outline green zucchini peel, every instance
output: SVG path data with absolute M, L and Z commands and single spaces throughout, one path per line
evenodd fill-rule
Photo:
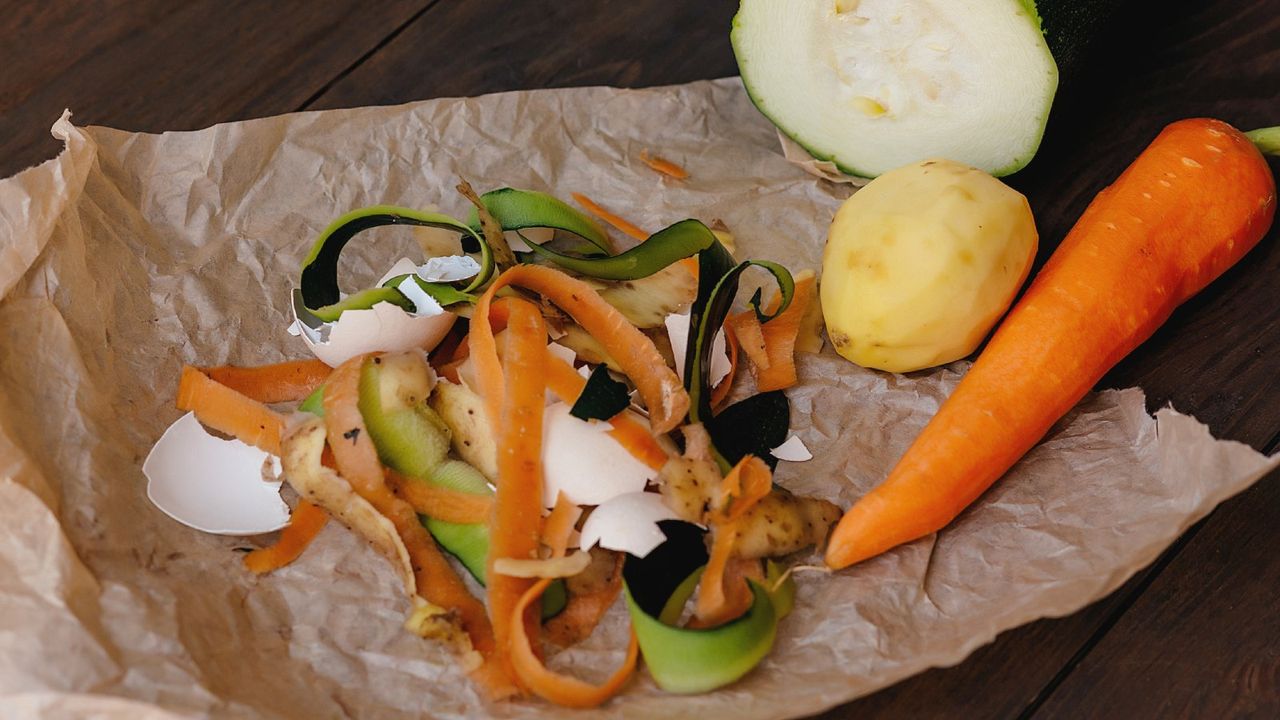
M 373 305 L 360 305 L 374 296 L 358 293 L 345 301 L 341 297 L 337 280 L 337 268 L 339 257 L 346 244 L 360 232 L 376 227 L 399 224 L 442 228 L 455 231 L 473 240 L 479 246 L 481 270 L 462 291 L 469 293 L 484 285 L 492 275 L 494 267 L 492 251 L 487 242 L 471 227 L 447 215 L 387 205 L 375 205 L 348 212 L 331 223 L 317 238 L 302 265 L 300 287 L 303 304 L 320 318 L 317 308 L 334 318 L 346 309 L 364 309 Z M 412 307 L 407 298 L 392 289 L 405 303 L 397 302 L 389 292 L 378 296 L 383 301 L 390 301 L 403 307 Z M 360 297 L 359 301 L 343 307 L 343 303 Z
M 683 628 L 675 626 L 705 567 L 700 567 L 679 584 L 657 618 L 646 613 L 635 601 L 628 586 L 624 582 L 624 592 L 630 617 L 647 667 L 656 684 L 665 691 L 686 694 L 706 692 L 735 682 L 760 663 L 772 648 L 781 615 L 780 606 L 790 598 L 780 597 L 777 605 L 766 586 L 748 580 L 753 597 L 752 605 L 741 617 L 714 628 L 700 629 Z M 789 577 L 781 586 L 790 583 Z
M 570 415 L 581 420 L 609 420 L 627 408 L 630 403 L 630 399 L 626 385 L 613 379 L 604 364 L 599 364 L 591 373 L 581 393 L 570 409 Z
M 763 323 L 788 308 L 794 294 L 794 279 L 786 268 L 774 262 L 758 260 L 747 260 L 732 266 L 732 259 L 718 242 L 699 255 L 700 261 L 699 292 L 691 310 L 689 339 L 686 349 L 684 375 L 686 388 L 690 396 L 689 423 L 704 423 L 711 419 L 710 363 L 714 336 L 724 323 L 737 292 L 741 275 L 751 266 L 757 266 L 771 273 L 781 293 L 779 307 L 772 313 L 765 313 L 760 306 L 760 292 L 754 295 L 749 304 Z M 722 470 L 728 471 L 721 458 Z
M 608 237 L 604 230 L 590 218 L 553 196 L 540 192 L 506 187 L 490 191 L 479 197 L 485 207 L 505 231 L 516 231 L 532 228 L 548 228 L 566 231 L 584 239 L 606 254 L 613 253 Z M 477 211 L 473 207 L 466 223 L 476 232 L 480 232 L 481 226 Z M 536 246 L 525 238 L 530 247 Z
M 390 303 L 410 312 L 415 309 L 413 302 L 402 293 L 393 287 L 381 286 L 360 291 L 335 303 L 310 310 L 313 316 L 325 322 L 335 322 L 346 310 L 360 310 L 369 309 L 379 302 L 385 302 Z
M 427 281 L 416 275 L 405 274 L 390 278 L 383 284 L 382 288 L 392 289 L 397 288 L 406 278 L 412 278 L 421 289 L 443 307 L 459 303 L 467 303 L 474 304 L 477 299 L 476 295 L 459 289 L 447 283 L 433 282 Z
M 719 242 L 712 231 L 702 222 L 692 219 L 685 219 L 657 232 L 638 245 L 618 255 L 599 258 L 573 257 L 530 242 L 532 252 L 564 268 L 594 279 L 618 281 L 634 280 L 650 276 L 679 261 L 706 251 Z

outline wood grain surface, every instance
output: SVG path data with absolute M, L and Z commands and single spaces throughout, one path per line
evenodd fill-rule
M 9 174 L 57 152 L 47 130 L 64 106 L 76 111 L 75 121 L 150 131 L 194 128 L 229 120 L 307 109 L 380 104 L 517 89 L 598 84 L 648 86 L 730 75 L 737 71 L 727 37 L 734 0 L 592 0 L 313 2 L 168 2 L 164 0 L 30 3 L 4 0 L 0 13 L 0 174 Z M 1280 625 L 1272 608 L 1280 577 L 1280 475 L 1273 474 L 1190 530 L 1156 562 L 1112 595 L 1068 618 L 1040 621 L 1005 633 L 954 668 L 933 670 L 823 715 L 828 718 L 1181 717 L 1280 717 Z M 1095 194 L 1113 179 L 1167 122 L 1207 114 L 1247 128 L 1280 123 L 1280 0 L 1122 3 L 1056 104 L 1044 145 L 1032 165 L 1009 181 L 1029 197 L 1041 231 L 1042 263 Z M 1151 409 L 1170 403 L 1208 423 L 1215 433 L 1273 452 L 1280 436 L 1280 232 L 1275 228 L 1241 264 L 1179 311 L 1155 337 L 1108 375 L 1103 387 L 1143 386 Z

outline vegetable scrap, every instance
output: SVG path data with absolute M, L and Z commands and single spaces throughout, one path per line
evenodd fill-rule
M 664 158 L 654 155 L 650 155 L 646 148 L 639 153 L 639 159 L 650 168 L 661 174 L 676 180 L 683 180 L 689 177 L 689 172 L 682 167 Z
M 410 601 L 407 630 L 453 648 L 458 664 L 492 699 L 531 694 L 570 708 L 599 705 L 618 692 L 635 672 L 641 655 L 658 684 L 674 692 L 711 689 L 738 679 L 768 654 L 791 584 L 766 587 L 765 559 L 819 545 L 839 512 L 814 498 L 797 498 L 774 486 L 771 470 L 789 431 L 789 407 L 782 392 L 757 394 L 715 413 L 736 384 L 740 349 L 729 318 L 744 272 L 757 266 L 778 286 L 766 307 L 757 292 L 747 313 L 762 331 L 769 363 L 791 368 L 799 323 L 813 294 L 813 277 L 765 260 L 735 261 L 711 229 L 695 219 L 680 220 L 650 235 L 579 194 L 573 197 L 596 216 L 641 242 L 618 253 L 597 221 L 550 195 L 511 187 L 477 194 L 465 182 L 458 189 L 472 205 L 467 219 L 394 206 L 365 207 L 343 215 L 320 234 L 301 264 L 290 331 L 318 358 L 254 367 L 184 368 L 177 405 L 193 411 L 191 431 L 228 433 L 259 459 L 277 457 L 298 501 L 275 542 L 245 555 L 246 569 L 263 575 L 298 560 L 331 516 L 368 541 L 397 568 Z M 341 251 L 367 229 L 397 224 L 453 233 L 460 241 L 420 244 L 456 254 L 401 260 L 371 287 L 345 295 L 337 289 Z M 584 640 L 623 594 L 634 626 L 617 670 L 597 685 L 547 668 L 547 652 Z M 633 600 L 645 592 L 696 608 L 691 623 Z M 698 546 L 659 572 L 680 582 L 646 581 L 672 542 Z M 687 177 L 682 168 L 645 153 L 646 163 L 673 177 Z M 780 538 L 765 529 L 777 516 L 791 532 Z M 484 590 L 481 598 L 468 589 L 464 573 Z M 276 485 L 266 491 L 283 508 Z M 221 491 L 207 477 L 205 491 Z

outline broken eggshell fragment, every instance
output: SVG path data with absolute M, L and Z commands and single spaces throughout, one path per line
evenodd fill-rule
M 432 282 L 453 282 L 467 279 L 473 277 L 481 271 L 481 265 L 472 257 L 464 255 L 433 257 L 416 269 L 416 274 L 425 281 Z
M 571 415 L 569 404 L 558 402 L 546 408 L 544 417 L 542 459 L 544 475 L 543 492 L 544 506 L 553 507 L 559 492 L 563 492 L 568 500 L 579 505 L 599 505 L 619 495 L 642 491 L 655 473 L 646 465 L 637 460 L 607 432 L 611 427 L 607 422 L 581 420 Z
M 638 558 L 642 558 L 667 539 L 658 523 L 663 520 L 674 520 L 679 519 L 676 513 L 664 504 L 660 494 L 642 491 L 619 495 L 601 504 L 590 514 L 582 527 L 579 544 L 585 550 L 598 544 L 602 548 L 628 553 Z
M 690 322 L 690 314 L 669 314 L 665 319 L 666 330 L 671 343 L 675 369 L 680 379 L 684 380 L 684 369 Z M 727 354 L 724 330 L 720 329 L 713 339 L 709 383 L 713 388 L 731 372 L 731 364 Z
M 209 433 L 190 412 L 169 427 L 151 450 L 142 468 L 148 480 L 147 493 L 149 500 L 169 517 L 192 528 L 214 534 L 246 536 L 275 531 L 288 524 L 289 509 L 280 496 L 281 481 L 267 479 L 264 469 L 270 461 L 275 463 L 273 477 L 278 475 L 278 462 L 269 454 L 234 438 L 225 440 Z
M 396 352 L 414 349 L 430 350 L 441 341 L 458 316 L 445 310 L 408 277 L 396 288 L 412 301 L 416 309 L 411 313 L 391 303 L 379 302 L 367 310 L 347 310 L 334 322 L 322 322 L 306 309 L 298 289 L 293 292 L 294 323 L 288 328 L 291 334 L 299 335 L 314 355 L 329 366 L 336 367 L 352 357 L 371 352 Z M 419 268 L 407 259 L 400 259 L 379 283 L 398 275 L 418 273 Z M 451 263 L 435 270 L 440 273 L 450 272 L 459 273 L 462 263 Z
M 774 457 L 780 460 L 792 462 L 801 462 L 811 460 L 813 455 L 798 435 L 791 435 L 787 440 L 780 445 L 770 450 L 770 454 Z

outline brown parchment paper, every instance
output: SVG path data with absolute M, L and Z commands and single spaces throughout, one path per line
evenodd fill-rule
M 742 720 L 803 715 L 876 690 L 927 667 L 954 664 L 1001 631 L 1039 617 L 1068 614 L 1114 589 L 1211 508 L 1277 464 L 1239 443 L 1215 441 L 1196 420 L 1167 409 L 1149 417 L 1139 389 L 1091 395 L 1004 479 L 946 531 L 835 575 L 801 575 L 797 609 L 782 625 L 774 654 L 742 682 L 706 697 L 665 696 L 641 673 L 621 697 L 594 711 L 573 713 L 532 701 L 486 707 L 441 649 L 401 630 L 408 605 L 387 562 L 335 522 L 293 566 L 259 579 L 243 571 L 239 549 L 266 541 L 205 535 L 172 522 L 147 502 L 140 462 L 176 412 L 172 400 L 181 363 L 262 363 L 306 355 L 298 340 L 287 335 L 289 287 L 310 241 L 331 219 L 351 208 L 372 203 L 437 206 L 459 215 L 467 207 L 451 190 L 460 174 L 482 189 L 508 185 L 566 195 L 582 190 L 651 231 L 685 217 L 722 220 L 737 234 L 741 254 L 817 268 L 829 218 L 851 188 L 819 181 L 783 159 L 773 129 L 752 108 L 736 79 L 638 91 L 593 88 L 522 92 L 392 107 L 305 113 L 156 136 L 73 126 L 65 116 L 52 129 L 67 145 L 61 156 L 0 184 L 0 717 L 338 717 L 730 717 Z M 904 377 L 859 369 L 826 351 L 801 361 L 802 384 L 791 392 L 794 428 L 816 455 L 810 463 L 782 463 L 783 484 L 848 504 L 879 481 L 958 380 L 964 365 Z M 595 638 L 555 660 L 597 678 L 620 659 L 625 615 L 617 608 Z M 413 241 L 360 242 L 347 272 L 374 278 Z M 636 160 L 644 147 L 685 165 L 693 174 L 684 184 L 664 180 Z

